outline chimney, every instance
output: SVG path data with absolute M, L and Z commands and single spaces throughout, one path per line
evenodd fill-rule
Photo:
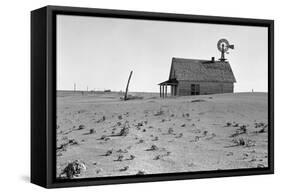
M 216 62 L 215 61 L 215 57 L 212 57 L 211 60 L 212 63 Z

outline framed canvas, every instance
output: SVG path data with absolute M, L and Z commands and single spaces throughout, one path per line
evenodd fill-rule
M 266 174 L 272 174 L 274 170 L 274 105 L 273 67 L 274 63 L 274 21 L 268 20 L 206 16 L 83 8 L 52 6 L 47 6 L 31 12 L 31 182 L 47 188 L 156 181 Z

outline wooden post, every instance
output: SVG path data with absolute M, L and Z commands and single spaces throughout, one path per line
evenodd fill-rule
M 160 86 L 160 99 L 161 97 L 161 84 Z
M 125 93 L 124 100 L 127 100 L 127 94 L 130 81 L 133 71 L 131 71 L 129 76 L 127 84 Z
M 165 85 L 165 97 L 167 97 L 167 85 Z

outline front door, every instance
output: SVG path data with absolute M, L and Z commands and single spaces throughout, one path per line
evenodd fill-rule
M 200 85 L 198 84 L 191 84 L 191 95 L 200 95 Z

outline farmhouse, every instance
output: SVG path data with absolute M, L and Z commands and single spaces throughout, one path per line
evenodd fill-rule
M 224 93 L 233 93 L 234 89 L 234 84 L 236 81 L 230 65 L 228 61 L 222 60 L 216 61 L 214 57 L 212 57 L 212 60 L 185 59 L 183 58 L 172 58 L 172 62 L 169 77 L 167 81 L 160 83 L 160 97 L 167 97 L 167 86 L 170 86 L 171 96 L 176 96 L 199 95 L 211 94 Z

